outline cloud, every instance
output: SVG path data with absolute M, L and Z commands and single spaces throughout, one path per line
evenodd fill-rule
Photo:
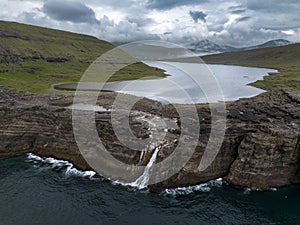
M 215 42 L 220 43 L 225 43 L 225 44 L 237 47 L 246 47 L 248 46 L 260 44 L 269 40 L 276 39 L 285 39 L 289 36 L 284 34 L 280 31 L 275 31 L 275 30 L 259 28 L 259 29 L 256 28 L 251 20 L 245 20 L 237 23 L 233 23 L 225 29 L 224 29 L 220 32 L 215 33 L 214 38 L 213 36 Z M 238 18 L 237 21 L 239 20 Z
M 120 43 L 146 39 L 160 39 L 182 44 L 187 42 L 208 39 L 219 44 L 238 46 L 243 46 L 259 44 L 271 39 L 284 38 L 300 43 L 300 25 L 299 18 L 300 0 L 239 0 L 123 0 L 69 0 L 65 1 L 59 0 L 0 1 L 0 18 L 5 20 L 14 21 L 92 35 L 108 41 Z
M 241 22 L 246 21 L 251 19 L 251 17 L 247 16 L 246 17 L 242 17 L 237 19 L 237 22 Z
M 195 22 L 197 23 L 199 20 L 205 22 L 206 22 L 206 20 L 207 14 L 206 14 L 201 11 L 190 11 L 189 13 L 192 18 L 194 21 Z
M 149 24 L 154 23 L 154 20 L 149 18 L 145 18 L 141 16 L 134 16 L 136 17 L 131 17 L 125 18 L 129 21 L 128 22 L 137 24 L 140 27 L 147 26 Z
M 43 26 L 55 29 L 60 29 L 72 32 L 86 34 L 98 37 L 100 39 L 119 44 L 120 43 L 126 43 L 134 41 L 143 40 L 156 40 L 160 39 L 158 35 L 147 32 L 141 27 L 137 24 L 126 20 L 116 23 L 111 19 L 107 16 L 104 16 L 97 21 L 99 22 L 94 24 L 86 23 L 81 23 L 80 26 L 76 23 L 72 23 L 64 21 L 49 19 L 48 15 L 42 13 L 41 10 L 36 9 L 35 11 L 29 12 L 24 12 L 17 17 L 17 20 L 30 24 L 39 26 Z
M 88 7 L 84 4 L 80 2 L 67 0 L 66 1 L 54 0 L 48 0 L 44 5 L 42 9 L 43 12 L 51 18 L 60 21 L 67 21 L 75 23 L 87 23 L 94 24 L 99 22 L 96 18 L 95 13 L 92 9 Z
M 244 9 L 239 9 L 231 11 L 232 14 L 241 14 L 246 12 L 246 10 Z
M 238 6 L 232 6 L 228 8 L 228 11 L 233 14 L 241 14 L 246 12 L 247 11 L 245 7 L 246 6 L 240 5 L 236 5 Z
M 156 40 L 160 39 L 158 35 L 147 32 L 142 28 L 137 25 L 136 23 L 132 23 L 128 21 L 124 20 L 126 21 L 121 21 L 120 23 L 104 27 L 103 25 L 101 27 L 102 31 L 98 31 L 98 37 L 105 37 L 105 39 L 110 41 L 114 43 L 126 43 L 134 41 L 145 40 Z M 104 24 L 103 23 L 101 19 L 101 24 Z
M 289 12 L 289 9 L 291 9 L 298 5 L 299 7 L 299 0 L 284 0 L 286 1 L 278 0 L 263 0 L 265 1 L 257 0 L 247 0 L 246 5 L 247 8 L 252 10 L 261 11 L 271 12 L 269 11 L 276 12 L 274 11 L 278 12 L 279 11 L 287 13 Z
M 148 0 L 147 4 L 148 8 L 154 9 L 163 10 L 171 9 L 175 7 L 187 5 L 195 5 L 203 3 L 208 1 L 210 0 L 184 0 L 186 1 L 180 0 Z

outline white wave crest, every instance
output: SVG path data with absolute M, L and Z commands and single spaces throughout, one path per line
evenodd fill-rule
M 63 170 L 66 175 L 75 176 L 93 179 L 96 174 L 96 172 L 92 171 L 81 171 L 75 168 L 73 164 L 67 161 L 59 160 L 50 157 L 48 158 L 43 158 L 38 156 L 31 153 L 28 153 L 27 155 L 27 159 L 37 165 L 39 165 L 40 163 L 41 166 L 46 165 L 50 168 L 53 169 Z
M 191 194 L 195 192 L 208 192 L 210 191 L 212 187 L 219 187 L 223 185 L 223 180 L 222 178 L 218 178 L 220 179 L 213 180 L 203 184 L 193 186 L 185 187 L 181 187 L 173 189 L 167 189 L 161 194 L 170 195 L 174 195 L 172 196 L 181 195 L 187 195 Z

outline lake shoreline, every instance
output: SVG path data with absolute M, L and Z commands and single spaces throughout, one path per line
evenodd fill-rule
M 100 83 L 91 83 L 80 81 L 80 89 L 77 83 L 69 83 L 71 82 L 53 84 L 49 90 L 70 91 L 87 91 L 98 92 L 101 88 L 101 91 L 122 93 L 146 98 L 166 104 L 202 104 L 222 102 L 233 102 L 243 98 L 252 98 L 266 91 L 250 85 L 258 81 L 262 80 L 271 73 L 278 73 L 278 71 L 273 69 L 249 67 L 222 65 L 205 64 L 158 61 L 142 61 L 147 65 L 154 68 L 158 68 L 165 71 L 166 77 L 162 79 L 127 81 L 123 81 Z M 83 80 L 87 79 L 86 76 Z

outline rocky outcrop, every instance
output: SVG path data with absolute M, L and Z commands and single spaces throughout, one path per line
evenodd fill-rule
M 300 151 L 299 146 L 300 134 L 299 130 L 300 124 L 299 106 L 298 102 L 300 99 L 298 94 L 294 93 L 291 99 L 291 92 L 284 92 L 279 93 L 275 92 L 268 93 L 253 99 L 238 104 L 245 108 L 241 110 L 242 115 L 238 116 L 241 124 L 245 127 L 250 127 L 254 131 L 246 133 L 238 148 L 238 153 L 237 157 L 231 166 L 228 174 L 226 178 L 228 182 L 234 185 L 242 187 L 249 187 L 253 189 L 263 190 L 275 187 L 279 187 L 288 185 L 299 180 L 299 155 Z M 234 104 L 230 107 L 236 107 Z
M 291 132 L 287 133 L 269 130 L 271 133 L 267 133 L 259 132 L 247 135 L 243 140 L 238 149 L 238 156 L 232 165 L 229 173 L 226 178 L 229 183 L 243 187 L 249 187 L 260 190 L 269 189 L 273 187 L 278 187 L 287 185 L 292 183 L 295 178 L 298 165 L 299 137 L 297 134 Z
M 210 110 L 205 106 L 198 106 L 198 112 L 201 122 L 200 138 L 196 149 L 190 160 L 181 171 L 166 181 L 151 186 L 153 191 L 159 191 L 165 188 L 194 185 L 208 181 L 212 179 L 223 177 L 231 184 L 238 187 L 247 187 L 260 190 L 267 190 L 271 188 L 280 187 L 300 182 L 300 101 L 299 94 L 293 92 L 282 91 L 266 93 L 251 99 L 238 101 L 227 105 L 227 128 L 225 138 L 220 151 L 212 164 L 205 171 L 199 172 L 198 167 L 206 146 L 210 133 Z M 49 156 L 71 161 L 80 169 L 91 169 L 80 154 L 73 135 L 72 118 L 71 110 L 63 107 L 72 103 L 73 95 L 50 96 L 44 95 L 35 95 L 27 93 L 16 93 L 1 86 L 0 99 L 0 158 L 11 157 L 25 153 L 32 152 L 42 156 Z M 180 126 L 180 119 L 175 109 L 171 106 L 164 106 L 156 102 L 144 99 L 136 104 L 130 116 L 130 125 L 134 135 L 141 139 L 146 139 L 152 135 L 149 123 L 156 117 L 172 120 L 174 124 L 167 130 L 156 131 L 166 133 L 165 141 L 158 155 L 158 163 L 169 156 L 177 145 L 176 141 L 181 133 Z M 111 125 L 110 112 L 98 112 L 95 117 L 99 136 L 114 157 L 129 164 L 146 165 L 152 154 L 152 150 L 143 152 L 134 151 L 124 146 L 117 138 Z M 109 108 L 115 97 L 115 93 L 104 93 L 98 101 L 99 104 Z M 189 146 L 188 140 L 185 146 Z
M 283 92 L 269 92 L 257 97 L 228 104 L 227 109 L 227 129 L 225 139 L 221 149 L 217 157 L 211 166 L 203 172 L 199 172 L 197 169 L 205 148 L 205 136 L 209 135 L 209 130 L 204 128 L 210 125 L 201 123 L 201 136 L 197 150 L 192 158 L 185 168 L 178 174 L 168 181 L 153 186 L 154 190 L 159 190 L 164 187 L 170 188 L 185 185 L 192 185 L 207 181 L 218 177 L 222 177 L 229 183 L 237 187 L 246 187 L 257 190 L 268 190 L 272 188 L 287 186 L 293 183 L 299 183 L 299 159 L 300 151 L 299 147 L 300 133 L 300 117 L 299 113 L 300 109 L 298 102 L 300 99 L 298 93 L 282 91 Z M 200 108 L 199 115 L 203 116 L 205 110 Z

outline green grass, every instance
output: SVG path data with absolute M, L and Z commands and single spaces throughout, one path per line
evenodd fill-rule
M 240 52 L 229 53 L 225 53 L 217 55 L 212 55 L 203 57 L 203 60 L 207 63 L 218 64 L 235 65 L 246 66 L 259 67 L 270 68 L 279 70 L 280 74 L 270 74 L 272 75 L 267 77 L 262 81 L 258 81 L 252 85 L 267 90 L 283 90 L 281 89 L 290 90 L 300 90 L 300 43 L 291 45 L 280 47 L 262 49 Z
M 93 61 L 106 52 L 114 48 L 112 44 L 98 39 L 94 37 L 62 31 L 21 24 L 17 23 L 0 21 L 0 84 L 21 91 L 27 91 L 35 93 L 50 93 L 49 89 L 52 84 L 64 82 L 78 82 L 85 71 Z M 162 70 L 149 67 L 141 63 L 137 63 L 126 67 L 112 76 L 109 81 L 133 80 L 147 77 L 164 77 L 165 75 Z M 59 60 L 63 59 L 62 62 L 53 62 L 53 59 Z

